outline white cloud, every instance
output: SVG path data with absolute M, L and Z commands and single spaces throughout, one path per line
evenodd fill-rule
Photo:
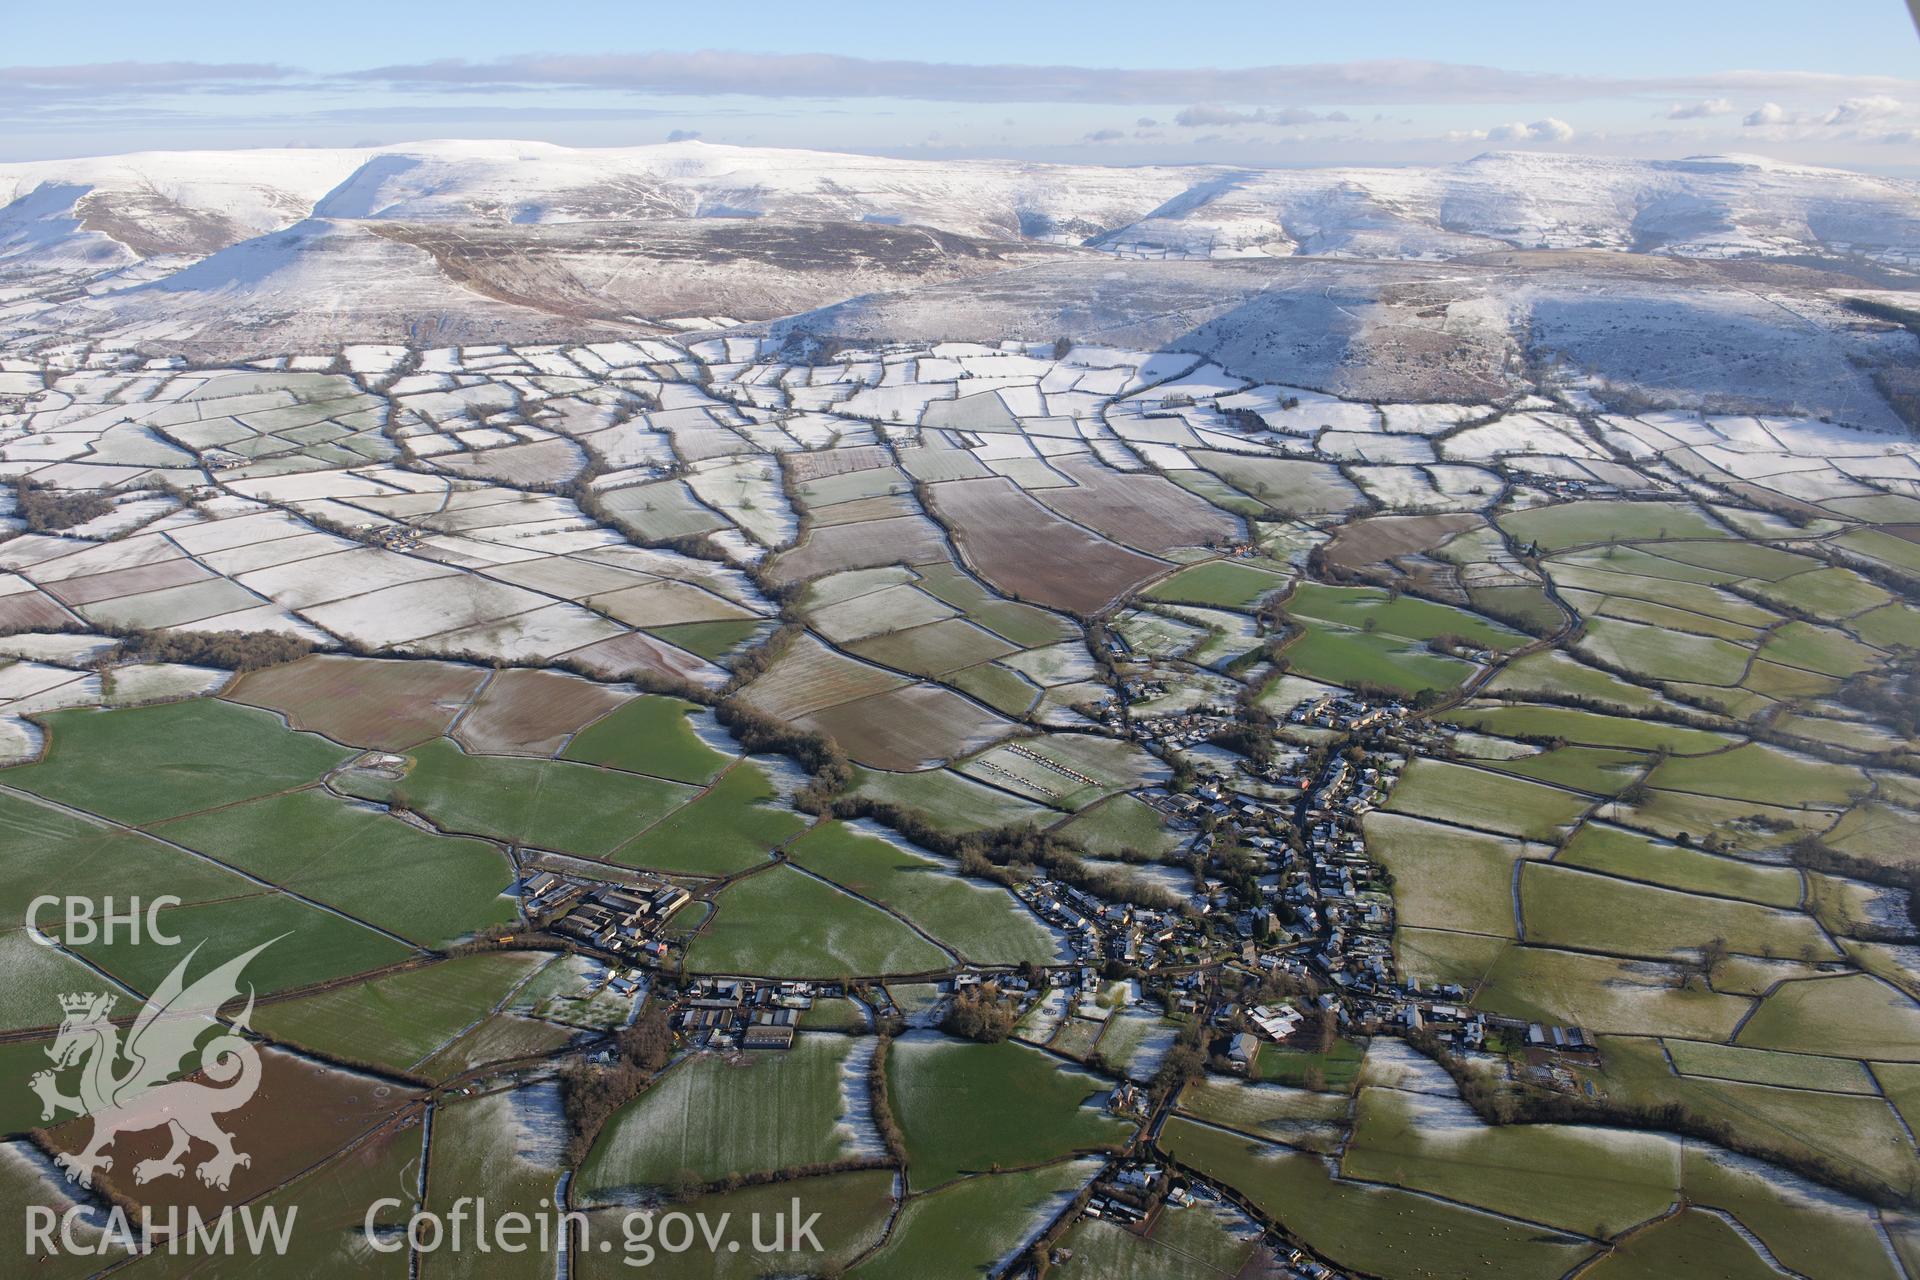
M 1116 141 L 1126 136 L 1124 132 L 1118 129 L 1108 128 L 1089 132 L 1083 136 L 1083 141 L 1094 143 L 1102 143 Z
M 1497 126 L 1485 132 L 1485 138 L 1490 141 L 1501 142 L 1549 142 L 1560 143 L 1568 141 L 1574 137 L 1576 132 L 1570 124 L 1557 118 L 1549 117 L 1530 123 L 1514 122 Z
M 1226 126 L 1247 124 L 1289 126 L 1328 122 L 1349 124 L 1352 118 L 1343 112 L 1336 111 L 1323 114 L 1310 109 L 1291 107 L 1275 109 L 1259 108 L 1249 112 L 1216 106 L 1197 105 L 1183 110 L 1174 117 L 1174 123 L 1182 127 Z
M 1666 114 L 1666 118 L 1674 120 L 1700 119 L 1732 114 L 1736 109 L 1732 101 L 1726 98 L 1710 98 L 1688 103 L 1674 103 Z
M 1875 95 L 1849 99 L 1841 103 L 1822 118 L 1822 124 L 1845 126 L 1875 121 L 1902 114 L 1905 109 L 1900 101 L 1888 95 Z
M 1743 125 L 1747 127 L 1762 127 L 1788 122 L 1790 118 L 1789 113 L 1777 103 L 1766 102 L 1743 118 Z

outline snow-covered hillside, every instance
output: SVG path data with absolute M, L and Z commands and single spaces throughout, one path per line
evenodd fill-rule
M 528 142 L 452 141 L 377 149 L 160 153 L 0 166 L 0 226 L 29 209 L 70 219 L 69 237 L 117 244 L 123 254 L 205 253 L 308 217 L 506 224 L 758 217 L 912 224 L 983 238 L 1083 244 L 1126 256 L 1314 255 L 1441 258 L 1501 247 L 1601 248 L 1704 256 L 1765 255 L 1860 256 L 1898 264 L 1920 262 L 1920 183 L 1737 156 L 1648 163 L 1508 151 L 1443 168 L 1250 170 L 1215 167 L 1104 168 L 991 161 L 923 161 L 803 151 L 725 147 L 692 142 L 599 151 Z

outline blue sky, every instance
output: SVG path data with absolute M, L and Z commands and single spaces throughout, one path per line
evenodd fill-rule
M 1279 164 L 1436 162 L 1502 146 L 1655 157 L 1727 150 L 1893 172 L 1920 168 L 1920 39 L 1901 0 L 1619 2 L 1599 7 L 1483 0 L 1461 4 L 1130 3 L 936 5 L 845 0 L 829 7 L 741 0 L 721 5 L 331 2 L 322 6 L 105 2 L 88 6 L 84 22 L 47 4 L 8 13 L 0 56 L 0 160 L 166 148 L 384 144 L 429 137 L 520 137 L 580 145 L 629 145 L 694 134 L 709 142 L 1060 161 Z

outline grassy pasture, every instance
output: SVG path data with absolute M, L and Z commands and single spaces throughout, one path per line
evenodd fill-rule
M 1622 1241 L 1614 1251 L 1582 1274 L 1590 1280 L 1656 1280 L 1676 1276 L 1712 1276 L 1722 1280 L 1772 1280 L 1779 1275 L 1740 1235 L 1737 1229 L 1712 1213 L 1688 1209 Z
M 664 816 L 693 793 L 687 786 L 572 762 L 468 755 L 442 737 L 413 750 L 404 779 L 397 782 L 370 774 L 343 774 L 339 781 L 342 789 L 367 798 L 391 802 L 396 792 L 441 828 L 596 857 L 608 856 L 636 830 Z
M 967 879 L 947 864 L 835 821 L 814 828 L 790 846 L 789 855 L 797 864 L 899 914 L 977 963 L 1014 964 L 1026 959 L 1041 965 L 1055 961 L 1058 945 L 1047 929 L 1003 887 Z
M 1758 652 L 1763 659 L 1786 666 L 1800 668 L 1831 677 L 1849 677 L 1876 664 L 1882 658 L 1878 652 L 1860 644 L 1838 629 L 1794 621 L 1783 625 L 1768 636 Z
M 1514 863 L 1524 857 L 1544 858 L 1552 854 L 1551 846 L 1450 828 L 1391 813 L 1377 812 L 1365 816 L 1364 827 L 1369 855 L 1386 867 L 1394 878 L 1393 892 L 1397 922 L 1404 927 L 1452 930 L 1511 938 L 1516 936 L 1511 889 Z
M 1286 587 L 1292 578 L 1279 566 L 1269 567 L 1245 561 L 1217 561 L 1189 567 L 1155 585 L 1145 593 L 1149 598 L 1174 603 L 1185 603 L 1244 610 L 1249 609 L 1265 597 Z
M 1564 1125 L 1491 1126 L 1478 1123 L 1458 1100 L 1367 1086 L 1359 1091 L 1353 1132 L 1340 1164 L 1346 1176 L 1418 1190 L 1573 1232 L 1594 1232 L 1609 1236 L 1665 1211 L 1673 1199 L 1680 1179 L 1680 1143 L 1669 1135 Z
M 1528 1019 L 1578 1025 L 1591 1031 L 1725 1040 L 1753 1001 L 1679 986 L 1675 971 L 1669 965 L 1530 946 L 1510 947 L 1497 958 L 1475 1003 L 1490 1012 Z
M 1060 1247 L 1074 1256 L 1057 1271 L 1068 1280 L 1211 1280 L 1240 1275 L 1259 1246 L 1247 1227 L 1210 1205 L 1169 1208 L 1160 1214 L 1146 1237 L 1103 1219 L 1082 1218 L 1063 1237 Z
M 1722 1209 L 1735 1215 L 1786 1266 L 1808 1276 L 1858 1277 L 1862 1280 L 1896 1280 L 1901 1275 L 1878 1235 L 1867 1207 L 1756 1161 L 1691 1143 L 1683 1160 L 1683 1190 L 1692 1203 Z
M 154 834 L 205 853 L 246 872 L 427 946 L 440 946 L 485 927 L 517 919 L 513 899 L 500 895 L 513 876 L 510 864 L 498 849 L 484 841 L 431 834 L 378 810 L 355 804 L 317 788 L 277 795 L 161 824 Z
M 967 1178 L 928 1195 L 912 1197 L 901 1211 L 887 1243 L 853 1272 L 862 1280 L 921 1280 L 936 1276 L 984 1276 L 1048 1221 L 1067 1198 L 1098 1171 L 1091 1161 L 1068 1161 L 1033 1169 Z
M 1798 907 L 1802 897 L 1801 875 L 1789 867 L 1756 864 L 1655 839 L 1633 831 L 1597 823 L 1587 823 L 1554 857 L 1555 864 L 1576 867 L 1679 890 L 1733 897 L 1774 907 Z
M 315 735 L 291 731 L 272 713 L 218 699 L 204 698 L 109 711 L 80 708 L 45 715 L 49 743 L 43 760 L 0 772 L 5 784 L 136 826 L 276 792 L 312 781 L 348 758 L 353 752 Z
M 332 913 L 262 889 L 257 895 L 171 908 L 161 912 L 164 929 L 182 939 L 178 947 L 117 940 L 77 946 L 73 949 L 138 991 L 150 994 L 195 945 L 205 948 L 190 976 L 263 943 L 273 943 L 246 968 L 245 980 L 263 995 L 344 977 L 407 959 L 414 952 L 410 947 Z
M 348 1061 L 404 1071 L 425 1059 L 467 1027 L 485 1018 L 518 984 L 553 959 L 542 953 L 495 952 L 465 956 L 286 1001 L 258 1007 L 254 1025 L 268 1037 Z
M 1352 687 L 1363 683 L 1381 686 L 1411 696 L 1427 689 L 1453 689 L 1474 672 L 1473 664 L 1428 650 L 1422 644 L 1386 634 L 1370 633 L 1318 622 L 1307 622 L 1299 635 L 1288 643 L 1284 651 L 1289 669 L 1309 678 Z
M 1267 1144 L 1175 1117 L 1168 1121 L 1158 1144 L 1176 1159 L 1230 1185 L 1337 1265 L 1372 1275 L 1413 1277 L 1421 1275 L 1498 1277 L 1502 1280 L 1558 1280 L 1594 1250 L 1579 1240 L 1407 1192 L 1335 1179 L 1319 1157 Z
M 787 1053 L 749 1054 L 738 1064 L 716 1054 L 703 1054 L 681 1061 L 606 1124 L 581 1168 L 577 1191 L 587 1203 L 603 1202 L 626 1188 L 669 1187 L 683 1178 L 712 1183 L 734 1172 L 767 1171 L 836 1160 L 849 1152 L 847 1138 L 837 1127 L 841 1115 L 844 1066 L 857 1041 L 844 1035 L 801 1035 Z
M 893 1041 L 887 1060 L 889 1098 L 905 1137 L 911 1189 L 920 1192 L 966 1174 L 1036 1164 L 1125 1141 L 1132 1128 L 1097 1107 L 1110 1085 L 1097 1076 L 1062 1066 L 1047 1055 L 1010 1041 L 989 1045 L 951 1039 L 931 1033 L 913 1033 Z
M 1821 562 L 1813 558 L 1752 542 L 1729 541 L 1722 543 L 1672 543 L 1650 548 L 1656 554 L 1674 561 L 1719 573 L 1730 573 L 1742 578 L 1772 581 L 1821 567 Z
M 1652 959 L 1677 959 L 1720 937 L 1734 953 L 1797 956 L 1808 953 L 1819 959 L 1837 958 L 1837 953 L 1811 916 L 1731 899 L 1707 897 L 1549 864 L 1536 864 L 1523 868 L 1520 879 L 1521 910 L 1528 941 L 1540 945 Z
M 1500 516 L 1498 522 L 1519 544 L 1535 544 L 1550 552 L 1593 543 L 1700 538 L 1723 539 L 1732 537 L 1731 532 L 1698 507 L 1686 502 L 1641 502 L 1598 500 L 1550 504 Z
M 1790 800 L 1799 804 L 1845 807 L 1852 792 L 1869 790 L 1869 779 L 1857 768 L 1792 754 L 1765 744 L 1750 743 L 1726 752 L 1691 758 L 1670 758 L 1654 770 L 1648 781 L 1651 786 L 1730 799 L 1774 803 Z
M 748 760 L 738 761 L 704 793 L 612 851 L 611 857 L 625 864 L 687 874 L 718 875 L 741 871 L 763 861 L 771 849 L 806 828 L 806 820 L 789 810 L 770 805 L 778 796 L 763 770 Z
M 1729 641 L 1707 636 L 1698 636 L 1614 618 L 1592 618 L 1574 647 L 1609 665 L 1650 680 L 1663 680 L 1724 686 L 1736 685 L 1744 674 L 1753 651 Z
M 1178 1103 L 1180 1112 L 1210 1123 L 1299 1148 L 1311 1150 L 1331 1150 L 1343 1140 L 1351 1102 L 1345 1094 L 1334 1092 L 1317 1092 L 1257 1081 L 1245 1081 L 1205 1074 L 1185 1086 Z
M 0 854 L 7 872 L 0 880 L 0 916 L 13 928 L 23 924 L 31 899 L 46 892 L 92 898 L 139 896 L 146 900 L 170 894 L 190 903 L 257 893 L 261 889 L 228 871 L 141 834 L 93 823 L 26 797 L 0 794 Z
M 1566 745 L 1537 754 L 1488 761 L 1486 767 L 1508 774 L 1599 795 L 1616 795 L 1639 781 L 1653 758 L 1637 752 Z
M 1396 598 L 1381 588 L 1345 587 L 1303 582 L 1284 604 L 1289 616 L 1307 617 L 1361 630 L 1371 621 L 1374 630 L 1421 642 L 1445 634 L 1457 635 L 1481 647 L 1498 650 L 1513 647 L 1525 639 L 1517 633 L 1468 611 L 1404 594 Z
M 1446 719 L 1487 733 L 1522 738 L 1558 738 L 1577 745 L 1644 750 L 1663 749 L 1674 754 L 1698 754 L 1730 746 L 1733 740 L 1719 733 L 1649 719 L 1607 715 L 1589 711 L 1551 706 L 1498 706 L 1474 705 L 1448 713 Z
M 1179 844 L 1179 836 L 1164 825 L 1166 820 L 1158 811 L 1132 795 L 1123 793 L 1084 810 L 1060 830 L 1076 839 L 1095 854 L 1116 854 L 1130 850 L 1152 855 L 1166 854 Z
M 570 1255 L 572 1274 L 583 1280 L 607 1280 L 638 1274 L 668 1280 L 762 1280 L 767 1275 L 836 1274 L 880 1241 L 893 1208 L 891 1172 L 883 1170 L 861 1170 L 752 1186 L 697 1196 L 673 1208 L 717 1224 L 727 1214 L 734 1225 L 750 1224 L 758 1214 L 769 1242 L 788 1246 L 781 1251 L 763 1252 L 753 1248 L 750 1227 L 739 1251 L 710 1253 L 699 1247 L 677 1255 L 659 1250 L 644 1270 L 630 1265 L 618 1246 L 609 1254 L 587 1249 Z M 772 1241 L 774 1218 L 787 1213 L 796 1197 L 805 1210 L 801 1217 L 816 1213 L 821 1216 L 812 1229 L 823 1250 L 793 1249 L 794 1240 Z M 622 1239 L 625 1207 L 591 1212 L 592 1238 Z
M 1669 1039 L 1663 1045 L 1680 1074 L 1756 1084 L 1866 1095 L 1879 1092 L 1858 1060 L 1752 1049 L 1709 1042 Z
M 967 832 L 1045 819 L 1050 812 L 1042 805 L 983 784 L 946 768 L 910 773 L 861 770 L 853 790 L 856 795 L 914 811 L 938 829 L 953 832 Z
M 1563 790 L 1468 766 L 1424 758 L 1411 762 L 1392 791 L 1386 810 L 1536 840 L 1551 840 L 1590 805 L 1590 799 Z
M 897 918 L 792 867 L 777 865 L 732 883 L 716 897 L 716 914 L 687 950 L 688 971 L 819 978 L 917 972 L 945 968 L 950 962 L 945 953 L 912 931 Z
M 574 735 L 561 754 L 561 758 L 691 784 L 709 784 L 726 766 L 729 757 L 702 742 L 687 720 L 699 710 L 694 704 L 670 697 L 648 695 L 633 699 Z
M 648 634 L 711 661 L 719 661 L 745 644 L 769 624 L 757 618 L 712 620 L 646 628 Z
M 1618 557 L 1580 560 L 1570 556 L 1549 561 L 1547 568 L 1557 585 L 1615 599 L 1636 600 L 1692 615 L 1701 622 L 1715 619 L 1749 629 L 1766 626 L 1779 620 L 1778 614 L 1713 585 L 1674 577 L 1659 570 L 1673 568 L 1673 562 L 1622 550 Z M 1698 623 L 1689 629 L 1700 630 Z
M 1893 598 L 1889 592 L 1849 569 L 1833 566 L 1794 574 L 1771 582 L 1761 581 L 1750 584 L 1750 589 L 1764 600 L 1783 605 L 1792 610 L 1826 619 L 1846 618 L 1889 603 Z
M 1586 698 L 1631 711 L 1654 708 L 1666 701 L 1647 689 L 1579 661 L 1575 656 L 1558 649 L 1545 649 L 1516 659 L 1502 668 L 1485 686 L 1486 693 L 1504 695 L 1545 694 Z
M 1763 999 L 1760 1007 L 1742 1028 L 1737 1043 L 1743 1046 L 1902 1062 L 1920 1061 L 1920 1006 L 1892 986 L 1866 974 L 1785 982 Z

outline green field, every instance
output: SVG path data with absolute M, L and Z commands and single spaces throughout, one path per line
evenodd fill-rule
M 1654 757 L 1635 752 L 1575 746 L 1565 746 L 1535 754 L 1488 760 L 1484 767 L 1512 775 L 1598 795 L 1617 795 L 1640 781 Z
M 1789 753 L 1764 744 L 1751 743 L 1723 753 L 1700 757 L 1669 759 L 1654 770 L 1647 781 L 1653 787 L 1763 803 L 1843 807 L 1849 804 L 1853 793 L 1870 790 L 1868 778 L 1857 768 Z
M 1352 1040 L 1336 1039 L 1329 1051 L 1321 1052 L 1269 1046 L 1260 1054 L 1255 1070 L 1258 1079 L 1267 1083 L 1339 1094 L 1352 1093 L 1365 1057 L 1365 1045 Z
M 1903 1062 L 1920 1061 L 1920 1007 L 1893 986 L 1868 975 L 1856 974 L 1783 983 L 1768 996 L 1741 1029 L 1737 1043 L 1743 1046 Z
M 1670 1135 L 1562 1125 L 1487 1125 L 1477 1122 L 1458 1100 L 1368 1086 L 1359 1092 L 1353 1133 L 1341 1161 L 1344 1176 L 1417 1190 L 1572 1232 L 1611 1236 L 1665 1211 L 1679 1189 L 1681 1144 Z
M 484 1196 L 491 1212 L 538 1216 L 550 1210 L 555 1186 L 563 1170 L 566 1146 L 565 1119 L 558 1082 L 546 1082 L 437 1106 L 433 1114 L 426 1208 L 435 1214 L 449 1214 L 461 1198 Z M 473 1249 L 449 1250 L 430 1264 L 436 1276 L 484 1277 L 488 1280 L 551 1280 L 553 1260 L 538 1249 L 495 1256 Z
M 1773 1280 L 1779 1275 L 1740 1235 L 1735 1227 L 1709 1212 L 1687 1209 L 1630 1237 L 1583 1275 L 1590 1280 L 1657 1280 L 1677 1276 L 1712 1276 L 1724 1280 Z
M 1581 1026 L 1589 1031 L 1726 1040 L 1754 1001 L 1679 985 L 1677 973 L 1662 964 L 1529 946 L 1510 946 L 1496 958 L 1474 1003 L 1485 1011 L 1519 1018 Z
M 1552 854 L 1551 846 L 1447 827 L 1392 813 L 1374 812 L 1362 820 L 1368 852 L 1392 874 L 1396 918 L 1400 926 L 1460 931 L 1512 938 L 1516 936 L 1512 890 L 1515 861 L 1523 857 L 1544 858 Z
M 1674 889 L 1733 897 L 1777 907 L 1797 907 L 1803 897 L 1800 873 L 1786 867 L 1759 864 L 1679 846 L 1617 827 L 1588 822 L 1554 857 L 1556 865 L 1579 867 Z
M 908 974 L 946 968 L 951 962 L 946 953 L 916 934 L 897 918 L 790 866 L 776 865 L 731 884 L 717 896 L 715 915 L 689 947 L 686 963 L 690 971 L 800 978 L 826 978 L 859 975 Z
M 553 958 L 546 952 L 497 952 L 465 956 L 288 1001 L 258 1007 L 253 1024 L 266 1036 L 343 1060 L 405 1071 L 432 1055 L 440 1046 L 483 1018 L 521 982 Z
M 1845 618 L 1888 603 L 1893 598 L 1887 591 L 1850 570 L 1839 567 L 1826 567 L 1795 574 L 1770 583 L 1762 581 L 1751 585 L 1754 592 L 1767 602 L 1781 604 L 1799 612 L 1830 620 Z
M 1727 898 L 1708 897 L 1587 872 L 1553 864 L 1534 864 L 1522 869 L 1519 888 L 1526 940 L 1539 945 L 1654 959 L 1677 959 L 1718 937 L 1735 953 L 1828 960 L 1839 956 L 1812 916 Z
M 1874 1094 L 1879 1091 L 1861 1063 L 1850 1059 L 1786 1053 L 1705 1042 L 1672 1039 L 1663 1042 L 1667 1053 L 1679 1073 L 1747 1083 L 1855 1094 Z
M 1345 1093 L 1312 1091 L 1258 1081 L 1244 1081 L 1208 1074 L 1189 1083 L 1180 1095 L 1179 1110 L 1200 1120 L 1298 1148 L 1332 1153 L 1344 1140 L 1351 1103 Z
M 1784 625 L 1771 634 L 1759 650 L 1759 656 L 1765 660 L 1831 677 L 1843 678 L 1868 669 L 1880 662 L 1881 656 L 1877 651 L 1860 644 L 1840 630 L 1794 621 Z
M 1036 1169 L 971 1177 L 926 1195 L 916 1195 L 907 1201 L 886 1244 L 850 1274 L 861 1280 L 929 1280 L 933 1277 L 983 1277 L 1058 1212 L 1067 1198 L 1098 1171 L 1096 1162 L 1068 1161 Z
M 1740 682 L 1753 651 L 1729 641 L 1609 618 L 1590 619 L 1576 648 L 1600 661 L 1645 679 L 1727 686 Z
M 989 964 L 1052 963 L 1061 948 L 1052 935 L 1006 888 L 963 878 L 953 866 L 838 822 L 827 822 L 813 829 L 789 847 L 793 862 L 899 914 L 970 961 Z
M 1611 540 L 1625 542 L 1658 539 L 1730 538 L 1732 533 L 1690 502 L 1637 502 L 1604 500 L 1569 502 L 1531 508 L 1501 516 L 1498 523 L 1520 544 L 1535 543 L 1547 552 Z
M 1196 1204 L 1181 1208 L 1170 1207 L 1156 1218 L 1150 1235 L 1144 1237 L 1103 1219 L 1082 1218 L 1064 1237 L 1060 1246 L 1073 1257 L 1055 1270 L 1060 1276 L 1073 1280 L 1218 1280 L 1239 1275 L 1258 1245 L 1258 1238 L 1244 1220 L 1207 1205 Z
M 1282 568 L 1237 561 L 1215 561 L 1184 569 L 1152 587 L 1145 593 L 1149 598 L 1175 603 L 1185 603 L 1246 610 L 1267 596 L 1286 587 L 1291 579 Z
M 709 790 L 611 852 L 612 859 L 633 866 L 698 875 L 725 875 L 760 864 L 774 847 L 805 829 L 807 821 L 788 809 L 772 805 L 778 796 L 763 770 L 749 760 L 736 762 Z
M 1423 641 L 1450 634 L 1486 649 L 1502 650 L 1524 642 L 1524 636 L 1482 617 L 1452 606 L 1407 595 L 1396 596 L 1380 588 L 1332 586 L 1303 582 L 1284 604 L 1287 615 L 1323 621 L 1358 630 L 1368 628 L 1407 639 Z
M 687 786 L 571 762 L 467 754 L 443 737 L 413 750 L 405 777 L 398 782 L 369 774 L 342 774 L 338 785 L 352 794 L 390 802 L 397 795 L 444 830 L 483 835 L 544 848 L 596 857 L 606 857 L 637 831 L 664 816 L 694 793 Z
M 1591 799 L 1551 787 L 1471 767 L 1423 758 L 1411 762 L 1392 791 L 1387 810 L 1538 840 L 1551 840 L 1591 804 Z
M 626 1208 L 590 1212 L 593 1239 L 607 1238 L 615 1243 L 613 1251 L 577 1250 L 571 1257 L 572 1274 L 582 1280 L 611 1280 L 638 1275 L 669 1280 L 761 1280 L 770 1275 L 835 1274 L 880 1241 L 893 1210 L 891 1171 L 861 1170 L 772 1183 L 701 1195 L 674 1205 L 672 1210 L 705 1217 L 712 1224 L 725 1219 L 745 1231 L 739 1251 L 709 1252 L 699 1247 L 677 1254 L 656 1248 L 650 1261 L 637 1251 L 629 1257 L 623 1250 Z M 801 1216 L 820 1215 L 812 1230 L 823 1249 L 815 1253 L 808 1244 L 794 1250 L 791 1237 L 775 1241 L 774 1219 L 789 1212 L 796 1198 L 805 1209 Z M 753 1249 L 750 1223 L 759 1215 L 766 1241 L 784 1248 L 765 1252 Z
M 501 894 L 514 877 L 504 853 L 486 842 L 431 834 L 376 809 L 351 803 L 321 789 L 290 792 L 158 825 L 155 835 L 210 855 L 255 876 L 427 946 L 439 946 L 489 926 L 517 919 L 514 900 Z
M 1293 1152 L 1175 1117 L 1167 1122 L 1158 1145 L 1182 1162 L 1233 1187 L 1336 1265 L 1382 1277 L 1496 1276 L 1513 1280 L 1557 1280 L 1595 1250 L 1583 1241 L 1407 1192 L 1336 1180 L 1317 1156 Z
M 1692 1203 L 1722 1209 L 1736 1215 L 1784 1265 L 1806 1275 L 1849 1280 L 1898 1280 L 1902 1273 L 1890 1258 L 1866 1206 L 1773 1168 L 1699 1144 L 1689 1144 L 1683 1163 L 1683 1190 Z
M 1504 695 L 1547 694 L 1586 698 L 1629 711 L 1643 710 L 1661 705 L 1665 700 L 1649 690 L 1579 661 L 1576 657 L 1557 649 L 1547 649 L 1521 657 L 1504 666 L 1485 686 L 1487 693 Z
M 1077 624 L 1044 609 L 1000 597 L 953 564 L 932 564 L 918 567 L 921 588 L 937 598 L 961 610 L 975 623 L 1021 647 L 1042 646 L 1074 639 L 1081 633 Z
M 160 913 L 161 927 L 181 940 L 177 946 L 117 939 L 111 946 L 100 941 L 72 948 L 134 989 L 150 995 L 194 946 L 205 948 L 188 976 L 213 967 L 260 944 L 271 943 L 246 969 L 245 980 L 263 995 L 343 977 L 402 961 L 415 953 L 413 948 L 333 913 L 263 889 L 257 895 L 169 908 Z
M 915 812 L 938 830 L 961 833 L 1050 819 L 1048 809 L 1041 805 L 985 785 L 945 768 L 912 773 L 895 773 L 873 770 L 859 770 L 853 791 L 854 795 Z
M 1532 739 L 1560 739 L 1579 745 L 1648 750 L 1663 749 L 1675 754 L 1697 754 L 1729 746 L 1733 741 L 1722 734 L 1643 718 L 1631 718 L 1552 706 L 1497 706 L 1475 705 L 1448 713 L 1447 720 L 1493 734 Z
M 725 768 L 729 758 L 705 744 L 693 730 L 687 718 L 700 711 L 694 704 L 671 698 L 650 695 L 636 698 L 574 735 L 562 754 L 562 758 L 688 783 L 708 784 Z
M 1063 1066 L 1044 1054 L 1010 1041 L 989 1045 L 951 1039 L 929 1033 L 912 1033 L 893 1042 L 887 1061 L 889 1100 L 905 1137 L 910 1185 L 916 1192 L 941 1185 L 963 1174 L 1024 1167 L 1125 1141 L 1132 1127 L 1099 1109 L 1110 1084 L 1097 1077 Z
M 1472 663 L 1431 651 L 1421 643 L 1382 633 L 1370 633 L 1312 621 L 1304 622 L 1300 634 L 1288 642 L 1283 652 L 1288 670 L 1311 679 L 1352 687 L 1364 684 L 1380 686 L 1405 695 L 1415 695 L 1427 689 L 1446 690 L 1454 688 L 1475 671 Z
M 260 887 L 210 863 L 144 835 L 97 824 L 28 797 L 0 794 L 0 850 L 4 850 L 8 873 L 0 882 L 0 914 L 13 928 L 23 924 L 32 899 L 47 892 L 99 900 L 107 896 L 153 899 L 167 894 L 191 903 L 262 892 Z
M 75 709 L 45 715 L 49 741 L 44 760 L 0 771 L 3 783 L 122 822 L 137 826 L 310 783 L 355 753 L 314 734 L 291 731 L 272 713 L 216 699 L 204 698 L 110 711 Z
M 1167 829 L 1165 815 L 1132 795 L 1121 794 L 1086 809 L 1058 830 L 1077 840 L 1093 854 L 1117 855 L 1129 851 L 1155 856 L 1169 852 L 1181 842 L 1179 834 Z
M 746 643 L 770 624 L 765 620 L 754 618 L 738 618 L 686 623 L 647 628 L 647 633 L 711 661 L 719 661 Z
M 844 1112 L 842 1094 L 846 1060 L 857 1042 L 852 1037 L 816 1034 L 799 1037 L 789 1052 L 748 1054 L 737 1064 L 715 1054 L 701 1054 L 677 1064 L 607 1122 L 579 1173 L 577 1192 L 586 1203 L 604 1202 L 624 1189 L 716 1182 L 735 1172 L 770 1171 L 837 1160 L 850 1153 L 847 1137 L 835 1127 Z M 864 1090 L 865 1082 L 855 1074 L 850 1086 Z

